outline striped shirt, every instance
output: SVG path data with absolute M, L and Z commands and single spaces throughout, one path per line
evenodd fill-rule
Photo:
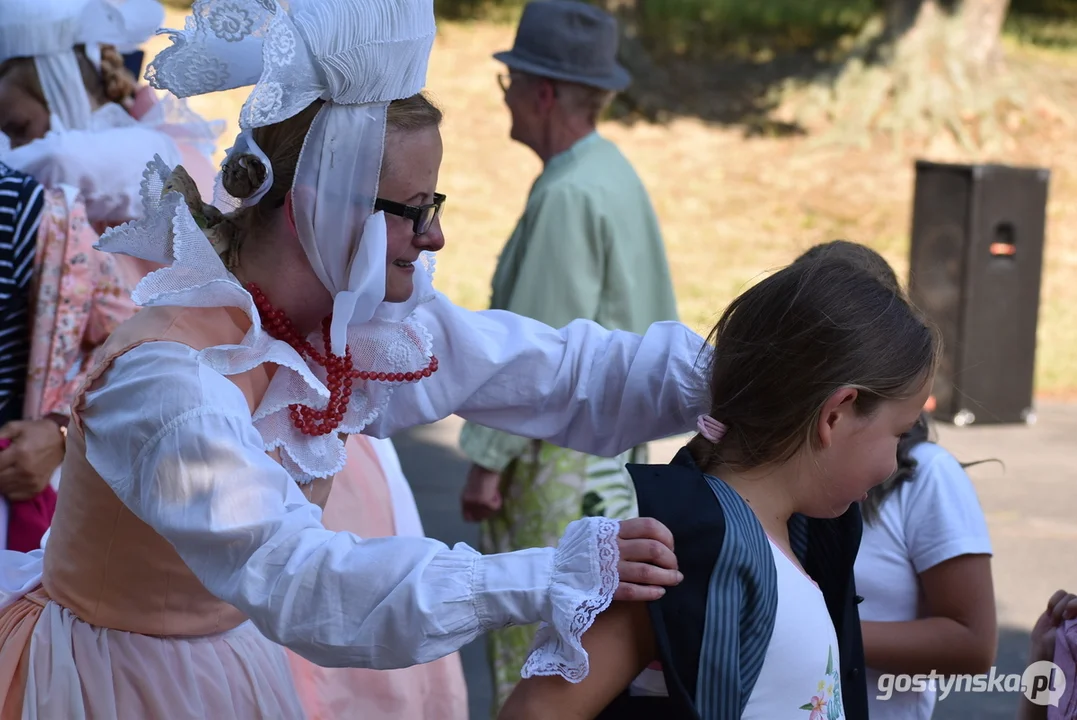
M 38 230 L 44 205 L 43 188 L 32 177 L 11 169 L 0 163 L 0 425 L 21 418 L 30 346 L 30 284 L 32 277 Z

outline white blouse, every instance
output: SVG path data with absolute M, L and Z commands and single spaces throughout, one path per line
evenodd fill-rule
M 579 521 L 569 528 L 559 547 L 483 556 L 463 544 L 450 549 L 435 540 L 413 537 L 367 539 L 323 529 L 320 508 L 307 501 L 289 474 L 265 453 L 263 438 L 254 427 L 247 401 L 237 386 L 199 360 L 199 353 L 178 343 L 159 341 L 141 345 L 116 360 L 97 389 L 88 393 L 82 412 L 87 459 L 127 506 L 171 543 L 208 590 L 245 612 L 265 635 L 321 665 L 392 668 L 430 661 L 459 649 L 482 633 L 502 626 L 545 621 L 561 638 L 566 665 L 585 671 L 588 663 L 578 639 L 593 618 L 604 581 L 616 576 L 615 522 L 599 519 Z M 496 311 L 475 313 L 457 308 L 441 298 L 418 309 L 423 323 L 439 338 L 440 371 L 419 383 L 401 386 L 368 432 L 381 437 L 455 413 L 497 429 L 546 440 L 586 452 L 611 456 L 647 440 L 686 431 L 709 404 L 696 368 L 704 341 L 678 323 L 657 323 L 643 338 L 580 320 L 559 331 L 523 317 Z

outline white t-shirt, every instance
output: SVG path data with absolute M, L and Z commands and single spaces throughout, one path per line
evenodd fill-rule
M 917 463 L 915 476 L 902 484 L 882 503 L 877 521 L 865 524 L 863 538 L 855 566 L 856 592 L 863 597 L 859 612 L 861 621 L 910 621 L 920 617 L 921 597 L 918 575 L 945 561 L 963 555 L 992 553 L 986 521 L 972 482 L 956 459 L 936 444 L 925 441 L 910 452 Z M 935 704 L 935 692 L 896 692 L 887 700 L 877 699 L 880 673 L 869 668 L 867 674 L 870 717 L 874 720 L 930 720 Z
M 836 633 L 821 590 L 775 543 L 770 542 L 776 571 L 778 601 L 773 630 L 761 670 L 740 720 L 808 720 L 809 716 L 830 720 L 845 720 L 841 696 L 839 651 Z M 660 664 L 655 663 L 644 671 L 629 688 L 632 695 L 669 696 Z

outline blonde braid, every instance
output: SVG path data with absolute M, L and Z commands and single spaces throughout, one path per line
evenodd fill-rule
M 125 67 L 122 55 L 112 45 L 101 45 L 100 75 L 104 93 L 108 101 L 114 102 L 126 108 L 130 107 L 133 102 L 137 87 L 137 81 L 130 71 Z
M 165 182 L 161 194 L 162 198 L 171 192 L 177 192 L 182 195 L 196 223 L 206 236 L 228 269 L 233 271 L 238 265 L 241 242 L 243 238 L 238 224 L 242 224 L 241 210 L 234 214 L 225 214 L 212 205 L 204 202 L 194 181 L 182 165 L 177 165 Z

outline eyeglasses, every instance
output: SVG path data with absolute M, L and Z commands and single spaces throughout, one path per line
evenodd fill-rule
M 499 73 L 497 76 L 498 82 L 503 92 L 507 93 L 510 89 L 514 81 L 522 83 L 529 76 L 523 73 L 517 72 L 512 72 L 508 73 Z
M 440 217 L 446 196 L 435 192 L 433 203 L 416 206 L 408 205 L 378 198 L 375 202 L 374 211 L 381 211 L 413 221 L 413 231 L 415 235 L 422 235 L 429 231 L 434 222 Z
M 528 79 L 535 80 L 545 80 L 552 85 L 554 96 L 557 97 L 559 93 L 558 83 L 552 80 L 540 78 L 523 73 L 499 73 L 497 77 L 499 85 L 504 93 L 508 93 L 512 85 L 514 80 L 521 83 Z

